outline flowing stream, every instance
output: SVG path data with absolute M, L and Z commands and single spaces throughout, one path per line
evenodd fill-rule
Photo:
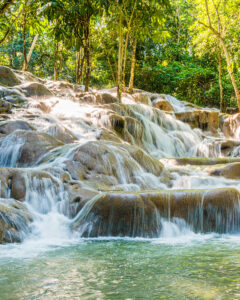
M 214 132 L 192 129 L 188 124 L 176 119 L 173 115 L 143 104 L 136 104 L 131 95 L 124 95 L 122 104 L 99 105 L 80 102 L 68 96 L 60 98 L 40 99 L 29 98 L 27 105 L 14 110 L 7 121 L 2 120 L 0 124 L 5 131 L 0 140 L 1 191 L 0 216 L 8 224 L 6 240 L 15 242 L 0 244 L 0 299 L 240 299 L 239 273 L 240 255 L 240 225 L 239 202 L 240 181 L 237 176 L 219 176 L 225 166 L 231 163 L 238 163 L 239 140 L 237 136 L 229 141 L 221 130 Z M 177 113 L 195 111 L 192 107 L 170 96 L 164 96 Z M 175 162 L 179 159 L 227 159 L 227 163 L 205 164 L 191 163 L 185 164 Z M 16 214 L 12 220 L 7 213 L 12 208 Z M 20 201 L 21 208 L 15 206 L 14 198 Z M 19 127 L 11 131 L 12 124 Z M 18 215 L 20 208 L 25 213 Z

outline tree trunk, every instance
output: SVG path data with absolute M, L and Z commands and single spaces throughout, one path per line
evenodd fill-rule
M 90 79 L 91 69 L 90 51 L 90 18 L 87 23 L 86 29 L 85 32 L 85 44 L 84 48 L 85 64 L 85 83 L 84 81 L 85 87 L 85 92 L 88 92 L 89 90 Z
M 23 12 L 23 9 L 21 9 L 16 18 L 15 18 L 10 26 L 6 32 L 4 36 L 0 41 L 0 46 L 5 42 L 9 35 L 15 23 L 20 17 Z
M 132 93 L 134 84 L 134 76 L 135 72 L 136 56 L 137 41 L 137 37 L 136 39 L 135 37 L 134 42 L 132 55 L 131 64 L 131 71 L 129 85 L 129 92 Z
M 223 93 L 222 78 L 222 60 L 221 53 L 219 53 L 218 58 L 218 66 L 219 76 L 219 80 L 220 96 L 220 112 L 223 112 Z
M 133 18 L 134 15 L 137 2 L 137 0 L 135 0 L 133 6 L 129 21 L 127 27 L 126 39 L 125 40 L 123 56 L 123 61 L 122 82 L 124 92 L 125 90 L 125 73 L 126 69 L 127 55 L 127 50 L 129 38 L 130 30 L 131 30 L 131 26 Z
M 82 78 L 84 65 L 85 57 L 83 51 L 84 49 L 81 48 L 78 52 L 77 50 L 76 57 L 76 61 L 77 59 L 76 66 L 76 84 L 81 84 L 82 82 Z
M 111 63 L 110 58 L 108 54 L 109 53 L 106 53 L 108 62 L 110 69 L 112 77 L 114 84 L 116 84 L 116 80 L 115 75 L 112 64 Z
M 24 63 L 22 70 L 22 71 L 26 71 L 30 60 L 31 58 L 31 56 L 33 52 L 35 46 L 39 36 L 39 34 L 36 34 L 34 38 L 31 46 L 27 56 L 27 61 L 25 62 Z
M 58 63 L 59 49 L 59 45 L 57 41 L 55 44 L 55 48 L 54 63 L 54 80 L 57 81 L 58 81 L 59 77 L 59 68 Z
M 104 41 L 102 41 L 104 51 L 105 51 L 107 58 L 107 59 L 111 73 L 114 84 L 117 85 L 117 83 L 114 70 L 113 65 L 112 65 L 108 51 L 106 48 L 105 43 L 104 45 Z
M 89 42 L 88 40 L 85 48 L 85 82 L 84 80 L 85 88 L 85 92 L 88 92 L 89 91 L 90 77 L 91 70 L 90 53 L 90 47 Z
M 229 53 L 224 41 L 225 40 L 221 37 L 219 37 L 219 40 L 223 49 L 225 56 L 227 64 L 227 69 L 233 85 L 235 93 L 237 100 L 238 108 L 240 112 L 240 95 L 239 91 L 234 74 L 232 70 L 231 61 Z
M 123 42 L 122 25 L 122 5 L 120 5 L 119 10 L 119 29 L 118 27 L 119 32 L 118 51 L 118 66 L 117 83 L 117 92 L 119 101 L 121 102 L 122 88 L 122 65 L 123 47 Z
M 78 51 L 76 51 L 76 84 L 79 84 L 79 77 L 80 69 L 81 53 L 81 49 Z
M 25 11 L 24 13 L 23 28 L 23 54 L 24 60 L 22 70 L 25 71 L 24 66 L 27 66 L 27 59 L 26 44 L 26 28 L 27 16 Z
M 122 83 L 123 89 L 125 92 L 125 76 L 126 78 L 125 72 L 126 68 L 127 56 L 127 51 L 129 36 L 129 30 L 126 35 L 126 36 L 124 47 L 123 60 L 123 64 L 122 79 Z

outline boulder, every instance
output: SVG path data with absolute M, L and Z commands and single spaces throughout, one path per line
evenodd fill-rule
M 78 139 L 72 134 L 70 130 L 69 130 L 63 126 L 61 126 L 58 124 L 54 124 L 47 128 L 46 133 L 47 133 L 58 140 L 66 144 L 70 143 L 74 143 L 73 142 Z
M 9 102 L 5 100 L 1 99 L 0 100 L 0 111 L 1 115 L 3 113 L 8 113 L 12 108 L 12 104 Z
M 20 84 L 20 81 L 15 74 L 10 68 L 4 66 L 0 66 L 0 84 L 5 86 L 9 86 L 11 87 Z
M 26 95 L 27 97 L 38 98 L 49 98 L 54 96 L 54 94 L 42 84 L 37 82 L 29 82 L 20 86 L 20 87 Z
M 144 172 L 153 174 L 158 177 L 162 174 L 164 169 L 162 164 L 157 159 L 152 157 L 140 148 L 126 143 L 122 144 L 106 141 L 100 141 L 88 142 L 83 145 L 78 147 L 74 150 L 74 154 L 72 160 L 68 161 L 65 168 L 68 170 L 73 178 L 83 180 L 81 179 L 88 180 L 88 184 L 91 182 L 97 182 L 99 185 L 112 186 L 119 184 L 137 184 L 144 188 L 149 184 L 146 182 L 139 181 L 139 178 Z
M 23 166 L 29 166 L 37 162 L 37 161 L 42 155 L 46 153 L 52 149 L 63 145 L 63 143 L 49 135 L 48 134 L 36 131 L 22 130 L 16 130 L 1 141 L 0 146 L 1 146 L 0 153 L 0 158 L 2 159 L 2 163 L 7 161 L 15 163 L 11 164 L 4 164 L 4 166 L 15 166 L 15 164 L 20 167 Z
M 70 97 L 74 98 L 75 96 L 76 89 L 74 84 L 64 81 L 49 81 L 46 83 L 46 87 L 52 92 L 58 96 Z
M 80 100 L 87 103 L 88 104 L 95 104 L 96 102 L 96 96 L 94 94 L 88 93 L 83 93 L 80 98 Z
M 30 125 L 30 124 L 25 121 L 19 120 L 8 120 L 4 121 L 1 121 L 0 124 L 0 133 L 3 134 L 7 135 L 12 133 L 13 132 L 17 130 L 23 130 L 27 131 L 30 130 L 34 130 L 34 127 Z
M 119 103 L 119 102 L 118 98 L 109 93 L 99 93 L 97 94 L 96 95 L 96 103 L 99 104 L 104 104 Z
M 0 201 L 0 244 L 2 243 L 21 242 L 26 235 L 26 234 L 30 232 L 30 228 L 29 226 L 32 221 L 32 218 L 26 206 L 18 201 L 11 199 L 5 199 L 1 198 Z
M 31 73 L 27 71 L 16 70 L 15 72 L 21 80 L 23 82 L 28 81 L 37 82 L 44 83 L 45 81 L 45 79 L 39 78 Z
M 240 113 L 239 113 L 232 115 L 228 116 L 225 115 L 222 126 L 222 130 L 224 134 L 227 138 L 235 138 L 239 139 L 240 137 L 240 129 L 239 131 L 240 123 Z
M 205 110 L 195 110 L 193 111 L 187 111 L 183 112 L 175 113 L 176 118 L 181 121 L 184 122 L 188 123 L 192 128 L 199 128 L 203 130 L 211 131 L 215 133 L 219 127 L 219 113 L 215 111 Z
M 122 142 L 121 138 L 115 133 L 110 130 L 103 128 L 98 132 L 98 133 L 96 137 L 98 141 L 99 140 L 104 140 L 111 141 L 115 142 L 120 143 Z
M 222 176 L 226 178 L 233 179 L 239 179 L 240 177 L 240 162 L 236 162 L 234 163 L 233 163 L 217 167 L 212 168 L 208 170 L 208 173 L 213 176 Z
M 11 88 L 1 87 L 0 88 L 0 96 L 2 99 L 3 100 L 8 101 L 8 102 L 16 105 L 19 104 L 25 103 L 27 100 L 27 99 L 21 90 L 22 89 L 15 88 L 9 87 Z
M 74 230 L 79 230 L 82 236 L 89 237 L 107 236 L 156 237 L 160 236 L 162 220 L 171 220 L 182 219 L 197 232 L 215 232 L 224 233 L 239 230 L 240 226 L 240 221 L 238 208 L 239 204 L 239 191 L 233 188 L 221 188 L 223 189 L 200 190 L 185 190 L 126 192 L 101 193 L 90 200 L 80 202 L 79 212 L 73 221 L 72 226 Z
M 159 99 L 159 98 L 157 99 L 152 102 L 152 106 L 156 108 L 161 110 L 170 112 L 174 112 L 174 109 L 170 103 L 164 99 Z
M 151 105 L 151 102 L 149 96 L 147 94 L 139 93 L 135 93 L 137 94 L 133 94 L 132 97 L 133 98 L 135 102 L 147 105 Z

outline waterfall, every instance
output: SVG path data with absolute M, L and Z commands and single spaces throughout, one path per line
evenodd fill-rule
M 172 105 L 174 112 L 165 112 L 148 105 L 136 103 L 131 95 L 124 95 L 124 100 L 127 104 L 117 102 L 96 104 L 92 99 L 96 100 L 97 92 L 83 96 L 71 92 L 71 97 L 53 97 L 49 99 L 29 99 L 26 106 L 14 110 L 10 116 L 12 126 L 4 128 L 0 143 L 0 170 L 1 196 L 7 197 L 0 201 L 3 210 L 8 200 L 12 203 L 21 201 L 32 217 L 30 222 L 21 222 L 21 215 L 14 209 L 13 227 L 18 231 L 28 232 L 30 237 L 51 241 L 75 237 L 75 230 L 80 237 L 127 236 L 134 237 L 161 238 L 193 232 L 198 233 L 216 232 L 221 233 L 235 232 L 239 230 L 239 196 L 240 184 L 237 171 L 227 177 L 219 176 L 219 171 L 211 170 L 219 157 L 226 158 L 226 167 L 230 157 L 239 155 L 239 142 L 235 140 L 226 140 L 223 133 L 202 131 L 178 120 L 175 116 L 175 112 L 182 113 L 201 109 L 168 95 L 156 95 L 162 97 Z M 188 165 L 174 166 L 166 159 L 183 157 L 206 158 L 217 158 L 207 164 L 203 161 L 196 166 L 189 158 Z M 0 220 L 9 224 L 11 219 L 1 213 Z M 13 120 L 21 120 L 21 126 L 17 123 Z M 10 225 L 7 232 L 10 237 Z M 91 99 L 86 104 L 85 99 Z
M 3 167 L 17 167 L 17 163 L 19 158 L 21 154 L 21 149 L 24 144 L 24 141 L 20 139 L 18 139 L 16 140 L 15 136 L 10 135 L 3 139 L 3 140 L 0 145 L 0 166 Z

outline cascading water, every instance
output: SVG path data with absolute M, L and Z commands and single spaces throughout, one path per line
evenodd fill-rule
M 45 87 L 51 88 L 55 96 L 30 98 L 22 94 L 27 85 L 16 87 L 16 94 L 25 101 L 20 107 L 12 109 L 11 114 L 3 115 L 0 126 L 0 299 L 7 299 L 157 299 L 160 295 L 164 299 L 238 299 L 240 293 L 239 282 L 239 249 L 240 215 L 239 210 L 240 172 L 238 116 L 223 116 L 218 115 L 217 110 L 204 110 L 200 108 L 167 95 L 144 93 L 144 104 L 136 103 L 133 95 L 124 94 L 122 103 L 117 102 L 115 91 L 92 91 L 86 94 L 81 92 L 83 88 L 67 83 L 45 81 Z M 151 99 L 162 99 L 170 104 L 174 111 L 165 112 L 151 106 Z M 208 123 L 208 116 L 221 118 L 221 122 L 211 119 L 212 130 Z
M 209 133 L 204 133 L 199 129 L 193 129 L 187 124 L 176 119 L 173 113 L 166 113 L 147 105 L 135 103 L 130 95 L 125 95 L 122 103 L 100 105 L 79 103 L 72 91 L 70 99 L 53 97 L 39 100 L 29 98 L 28 107 L 14 110 L 11 117 L 12 122 L 19 120 L 30 123 L 31 126 L 24 125 L 2 138 L 0 150 L 0 166 L 14 168 L 24 166 L 25 174 L 16 176 L 13 169 L 9 169 L 10 175 L 7 184 L 3 182 L 2 187 L 9 198 L 13 196 L 25 202 L 34 219 L 32 226 L 32 236 L 44 237 L 69 236 L 73 228 L 78 230 L 78 234 L 91 237 L 104 235 L 154 237 L 167 235 L 166 222 L 173 225 L 171 235 L 190 231 L 205 232 L 215 230 L 221 232 L 233 231 L 238 225 L 236 202 L 229 210 L 229 218 L 224 218 L 222 209 L 219 214 L 218 208 L 204 208 L 204 201 L 196 204 L 187 217 L 182 212 L 172 211 L 172 204 L 170 205 L 171 190 L 182 189 L 208 189 L 240 187 L 238 179 L 211 176 L 207 167 L 185 166 L 172 167 L 166 160 L 162 165 L 159 159 L 165 158 L 192 157 L 224 157 L 225 152 L 235 157 L 238 150 L 237 143 L 229 143 L 221 136 Z M 142 199 L 133 204 L 136 199 L 132 196 L 131 200 L 123 197 L 123 203 L 115 202 L 116 207 L 102 200 L 102 191 L 105 196 L 115 192 L 142 191 L 169 191 L 168 199 L 160 207 L 150 199 Z M 194 111 L 195 107 L 164 94 L 164 99 L 170 103 L 176 112 Z M 20 176 L 25 189 L 20 196 L 13 188 Z M 22 150 L 26 142 L 22 137 L 28 140 L 28 144 L 37 143 L 30 151 Z M 33 156 L 32 161 L 28 163 L 27 158 L 28 152 Z M 222 230 L 219 218 L 223 218 L 225 223 Z M 124 218 L 117 220 L 121 210 Z M 44 172 L 45 176 L 35 176 L 39 172 Z M 45 133 L 39 139 L 37 132 Z M 209 214 L 210 221 L 205 218 L 204 214 Z M 231 145 L 237 145 L 231 149 L 227 150 Z M 210 228 L 212 222 L 217 225 Z M 31 130 L 31 135 L 24 129 Z M 95 102 L 98 97 L 92 96 Z M 205 198 L 203 193 L 198 197 Z M 125 217 L 129 212 L 129 219 Z M 101 208 L 101 200 L 104 204 Z M 89 195 L 85 196 L 86 190 Z M 167 216 L 165 210 L 169 211 Z

